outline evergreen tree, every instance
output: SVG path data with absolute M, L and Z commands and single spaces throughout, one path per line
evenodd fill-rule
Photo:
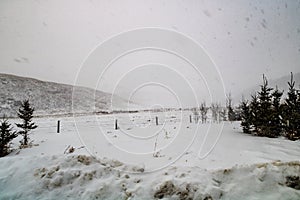
M 285 99 L 284 104 L 281 104 L 281 99 L 284 92 L 278 90 L 277 85 L 275 90 L 268 86 L 268 82 L 265 76 L 263 74 L 263 84 L 262 84 L 259 92 L 252 95 L 252 99 L 249 105 L 247 101 L 243 101 L 241 106 L 242 112 L 241 114 L 242 120 L 241 126 L 243 127 L 243 132 L 248 133 L 254 132 L 259 136 L 276 137 L 280 136 L 283 131 L 288 139 L 295 140 L 300 139 L 300 90 L 295 89 L 295 82 L 293 79 L 293 73 L 291 73 L 291 79 L 288 83 L 289 87 L 289 90 Z
M 258 132 L 258 128 L 261 124 L 261 122 L 259 118 L 259 114 L 260 106 L 257 94 L 256 92 L 254 95 L 251 95 L 251 99 L 252 97 L 249 107 L 250 105 L 250 119 L 251 131 L 254 131 L 256 135 Z
M 7 119 L 3 118 L 3 119 L 0 123 L 0 157 L 2 157 L 8 154 L 10 150 L 9 146 L 11 141 L 15 138 L 17 137 L 17 135 L 15 131 L 12 131 L 11 125 L 8 121 Z
M 22 130 L 18 132 L 23 136 L 23 141 L 20 143 L 23 145 L 28 145 L 29 138 L 28 135 L 29 131 L 34 129 L 37 128 L 37 127 L 33 121 L 32 123 L 34 108 L 30 106 L 29 100 L 24 100 L 26 101 L 23 101 L 20 108 L 19 107 L 18 116 L 22 119 L 22 123 L 16 124 L 17 126 L 18 127 L 22 129 Z
M 233 121 L 234 121 L 236 117 L 235 117 L 236 115 L 233 108 L 232 101 L 231 93 L 230 92 L 227 98 L 227 104 L 228 116 L 228 120 L 232 122 Z
M 244 133 L 246 133 L 250 134 L 251 132 L 251 115 L 250 108 L 248 102 L 249 101 L 243 100 L 241 104 L 241 119 L 242 117 L 241 125 Z
M 240 103 L 234 110 L 235 114 L 235 120 L 237 121 L 241 121 L 242 119 L 241 114 L 242 110 L 241 105 Z
M 297 91 L 297 101 L 296 106 L 297 120 L 297 124 L 296 122 L 297 126 L 297 135 L 299 140 L 300 136 L 300 87 Z
M 274 92 L 272 94 L 273 99 L 272 102 L 273 110 L 271 122 L 270 127 L 271 125 L 271 137 L 277 137 L 281 134 L 282 130 L 282 111 L 281 109 L 282 107 L 280 103 L 281 98 L 283 94 L 283 92 L 279 91 L 277 85 L 276 88 Z
M 208 108 L 207 109 L 206 104 L 204 101 L 202 104 L 201 102 L 200 109 L 201 119 L 202 123 L 206 123 L 207 118 L 207 114 Z
M 272 137 L 271 129 L 272 109 L 272 97 L 271 92 L 273 89 L 268 86 L 268 82 L 265 76 L 263 74 L 263 84 L 261 85 L 261 89 L 258 93 L 259 105 L 258 114 L 257 118 L 259 121 L 257 129 L 257 135 L 259 136 L 263 136 Z
M 224 109 L 220 108 L 219 111 L 219 116 L 220 120 L 225 121 L 227 121 L 226 109 Z
M 285 100 L 284 111 L 284 127 L 286 134 L 287 138 L 292 139 L 290 140 L 295 140 L 300 138 L 300 132 L 299 127 L 300 119 L 299 100 L 299 93 L 295 88 L 295 82 L 293 79 L 293 73 L 291 73 L 291 79 L 288 83 L 289 87 L 289 92 L 288 90 L 287 96 Z

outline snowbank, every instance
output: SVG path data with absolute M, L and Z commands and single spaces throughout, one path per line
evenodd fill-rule
M 171 166 L 163 170 L 157 172 L 149 173 L 144 172 L 143 167 L 126 165 L 116 160 L 104 159 L 97 159 L 89 156 L 81 155 L 61 155 L 63 156 L 8 157 L 0 159 L 0 199 L 110 199 L 213 199 L 300 199 L 300 162 L 280 162 L 266 163 L 243 166 L 238 166 L 228 169 L 214 171 L 204 170 L 197 167 L 181 167 Z

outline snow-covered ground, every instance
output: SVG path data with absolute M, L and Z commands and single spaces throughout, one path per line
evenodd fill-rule
M 272 139 L 249 136 L 241 133 L 239 122 L 212 123 L 209 121 L 205 124 L 190 122 L 191 111 L 178 112 L 138 113 L 73 117 L 53 118 L 37 118 L 33 120 L 40 126 L 30 134 L 34 144 L 32 148 L 16 150 L 9 155 L 0 159 L 0 199 L 153 199 L 157 198 L 174 199 L 300 199 L 299 181 L 300 171 L 300 142 L 287 140 L 283 138 Z M 58 119 L 61 123 L 60 134 L 56 133 L 56 125 Z M 17 146 L 20 138 L 16 138 L 13 145 Z M 119 129 L 115 131 L 115 123 L 117 119 Z M 70 153 L 70 147 L 74 147 L 74 152 Z M 155 117 L 158 117 L 158 125 L 156 125 Z

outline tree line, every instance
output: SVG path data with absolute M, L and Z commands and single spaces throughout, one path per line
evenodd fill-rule
M 256 92 L 252 95 L 250 100 L 243 100 L 241 104 L 241 125 L 244 133 L 251 134 L 259 136 L 275 138 L 274 137 L 284 136 L 291 140 L 296 140 L 300 139 L 300 90 L 295 88 L 295 82 L 293 78 L 293 73 L 291 73 L 290 81 L 288 81 L 288 86 L 289 86 L 286 97 L 282 98 L 284 93 L 278 89 L 278 87 L 273 88 L 269 86 L 266 76 L 263 75 L 263 82 L 260 87 L 260 91 Z
M 218 123 L 222 121 L 231 121 L 229 122 L 241 120 L 240 108 L 235 108 L 233 104 L 233 99 L 232 101 L 231 93 L 228 93 L 226 99 L 226 105 L 222 107 L 221 103 L 216 102 L 212 102 L 209 107 L 207 106 L 205 101 L 200 104 L 199 107 L 193 108 L 191 109 L 197 123 L 198 122 L 200 118 L 202 123 L 206 123 L 208 118 L 208 112 L 210 109 L 211 117 L 211 122 Z
M 34 108 L 30 105 L 29 100 L 24 100 L 21 104 L 21 105 L 18 111 L 18 116 L 21 120 L 21 123 L 16 123 L 16 125 L 19 129 L 18 131 L 14 131 L 11 125 L 4 115 L 2 120 L 0 123 L 0 157 L 2 157 L 6 155 L 11 151 L 10 147 L 11 141 L 20 135 L 24 138 L 20 141 L 22 148 L 26 147 L 30 144 L 29 141 L 29 132 L 37 127 L 33 121 L 32 123 Z

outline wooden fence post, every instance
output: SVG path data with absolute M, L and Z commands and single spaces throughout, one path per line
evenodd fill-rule
M 115 123 L 115 130 L 118 130 L 118 122 L 116 118 Z
M 58 120 L 57 123 L 57 133 L 60 133 L 60 120 Z

